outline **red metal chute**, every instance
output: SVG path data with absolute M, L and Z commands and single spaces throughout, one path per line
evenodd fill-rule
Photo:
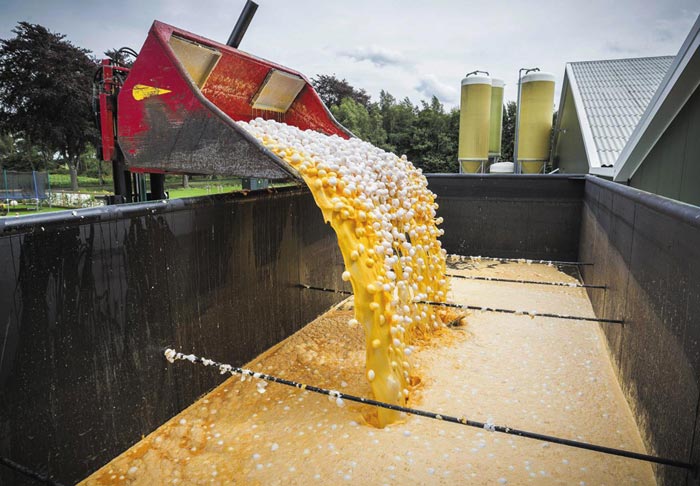
M 173 172 L 261 177 L 272 179 L 299 178 L 296 173 L 234 122 L 241 120 L 250 120 L 256 117 L 271 118 L 304 129 L 310 129 L 347 138 L 353 136 L 334 119 L 306 78 L 296 71 L 250 55 L 239 50 L 156 21 L 151 28 L 147 38 L 118 96 L 118 141 L 130 171 Z

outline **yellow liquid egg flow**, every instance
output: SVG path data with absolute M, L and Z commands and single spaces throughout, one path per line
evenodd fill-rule
M 445 301 L 449 286 L 445 273 L 446 253 L 437 237 L 444 232 L 437 227 L 442 221 L 436 215 L 435 195 L 427 189 L 427 179 L 404 156 L 400 158 L 358 139 L 345 139 L 291 126 L 271 120 L 256 119 L 249 122 L 237 122 L 299 173 L 307 184 L 325 219 L 335 231 L 346 268 L 342 279 L 351 282 L 354 294 L 354 317 L 348 325 L 363 325 L 366 338 L 366 375 L 376 400 L 404 406 L 409 398 L 411 383 L 410 344 L 415 337 L 427 334 L 443 325 L 434 306 L 416 303 L 416 301 Z M 400 418 L 398 412 L 379 408 L 379 427 L 395 422 Z

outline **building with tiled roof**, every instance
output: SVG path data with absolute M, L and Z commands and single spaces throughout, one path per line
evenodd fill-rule
M 613 180 L 649 192 L 694 205 L 700 206 L 700 16 L 690 32 L 661 83 L 648 104 L 644 113 L 619 156 L 614 166 Z
M 575 62 L 567 63 L 552 148 L 552 165 L 565 173 L 589 173 L 609 177 L 613 176 L 615 163 L 645 111 L 649 103 L 674 60 L 674 56 Z

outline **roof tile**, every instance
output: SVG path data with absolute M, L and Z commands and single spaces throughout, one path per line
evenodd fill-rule
M 580 95 L 602 166 L 606 167 L 613 166 L 624 146 L 674 59 L 673 55 L 658 57 L 595 61 L 574 62 L 570 63 Z

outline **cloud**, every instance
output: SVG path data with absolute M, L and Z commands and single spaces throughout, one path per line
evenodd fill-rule
M 442 102 L 446 104 L 456 104 L 457 90 L 454 88 L 439 81 L 435 75 L 429 74 L 419 79 L 419 83 L 414 89 L 428 98 L 435 96 Z
M 556 74 L 558 92 L 566 62 L 641 56 L 676 54 L 700 10 L 699 0 L 596 0 L 581 2 L 554 0 L 480 2 L 479 21 L 464 29 L 464 19 L 473 14 L 475 1 L 437 0 L 433 2 L 401 2 L 401 8 L 396 8 L 396 2 L 378 2 L 374 0 L 355 0 L 350 8 L 343 2 L 265 0 L 259 9 L 242 43 L 243 50 L 297 70 L 309 76 L 334 73 L 358 88 L 365 88 L 376 101 L 382 89 L 399 99 L 437 96 L 447 107 L 459 105 L 459 83 L 464 74 L 479 67 L 506 81 L 505 99 L 514 100 L 517 95 L 517 73 L 521 66 L 536 66 Z M 110 14 L 114 3 L 103 0 L 0 0 L 0 38 L 13 37 L 11 30 L 19 19 L 37 23 L 67 35 L 69 40 L 96 53 L 126 45 L 139 50 L 155 18 L 209 38 L 225 42 L 245 0 L 198 0 L 195 10 L 187 0 L 123 0 L 120 22 L 107 26 L 90 21 Z M 509 26 L 494 35 L 494 26 Z
M 609 52 L 614 55 L 641 55 L 644 51 L 644 47 L 640 46 L 639 43 L 627 42 L 622 42 L 618 40 L 612 40 L 605 43 L 604 42 L 603 49 Z
M 368 61 L 378 67 L 395 66 L 404 66 L 409 64 L 401 53 L 396 51 L 376 46 L 365 46 L 363 47 L 358 47 L 352 50 L 338 51 L 339 55 L 350 58 L 358 62 L 364 61 Z

